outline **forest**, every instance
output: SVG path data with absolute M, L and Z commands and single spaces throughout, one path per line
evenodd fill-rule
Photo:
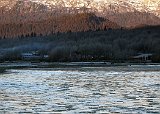
M 7 23 L 2 21 L 0 24 L 0 38 L 13 38 L 20 37 L 37 36 L 46 36 L 59 32 L 69 32 L 67 31 L 76 32 L 84 31 L 101 29 L 102 30 L 106 28 L 114 28 L 112 29 L 120 28 L 120 26 L 113 22 L 106 19 L 105 18 L 96 16 L 94 13 L 79 13 L 77 14 L 65 14 L 56 16 L 52 15 L 48 17 L 45 19 L 31 21 L 29 20 L 21 22 L 17 21 L 17 22 L 12 21 Z
M 39 53 L 39 54 L 48 55 L 49 57 L 47 61 L 83 61 L 108 61 L 123 62 L 131 60 L 131 58 L 139 53 L 149 53 L 153 54 L 152 61 L 153 62 L 160 62 L 160 26 L 147 26 L 145 27 L 138 28 L 132 29 L 122 29 L 124 28 L 115 29 L 107 28 L 109 29 L 100 30 L 98 29 L 93 31 L 91 30 L 86 31 L 82 32 L 75 32 L 69 31 L 64 33 L 60 33 L 60 32 L 52 34 L 45 36 L 40 36 L 30 35 L 32 36 L 19 37 L 12 39 L 1 39 L 0 42 L 0 60 L 3 61 L 10 61 L 21 60 L 21 54 L 35 51 Z

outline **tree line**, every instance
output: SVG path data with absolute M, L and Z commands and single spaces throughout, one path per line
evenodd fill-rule
M 46 36 L 37 36 L 9 39 L 1 39 L 0 42 L 0 49 L 2 54 L 0 55 L 5 55 L 0 59 L 3 60 L 20 60 L 20 54 L 26 52 L 37 51 L 41 54 L 45 54 L 49 55 L 49 61 L 100 61 L 104 60 L 107 61 L 111 60 L 118 61 L 126 61 L 130 60 L 132 56 L 134 56 L 139 53 L 152 53 L 153 55 L 152 62 L 160 62 L 160 26 L 150 26 L 146 27 L 133 29 L 110 29 L 100 30 L 98 29 L 94 31 L 88 30 L 89 31 L 79 32 L 71 32 L 71 31 L 64 33 L 60 33 L 60 32 Z

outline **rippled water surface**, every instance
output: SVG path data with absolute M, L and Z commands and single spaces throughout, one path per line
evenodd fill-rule
M 137 67 L 124 67 L 88 68 L 77 68 L 41 69 L 32 69 L 14 70 L 10 70 L 5 74 L 0 74 L 0 114 L 7 113 L 11 114 L 18 113 L 74 113 L 127 113 L 131 114 L 144 113 L 160 113 L 160 71 L 159 67 L 151 66 L 146 67 L 142 66 Z

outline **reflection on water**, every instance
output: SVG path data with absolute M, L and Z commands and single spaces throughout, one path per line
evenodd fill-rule
M 52 69 L 46 70 L 42 69 L 14 70 L 8 71 L 11 73 L 0 75 L 0 114 L 11 113 L 48 113 L 52 112 L 69 113 L 136 113 L 160 113 L 160 71 L 156 70 L 150 70 L 146 71 L 142 70 L 126 68 L 118 70 L 120 68 L 116 68 L 90 68 L 68 69 Z

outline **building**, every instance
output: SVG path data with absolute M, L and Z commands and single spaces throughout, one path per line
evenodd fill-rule
M 137 61 L 147 62 L 151 62 L 153 54 L 145 54 L 141 53 L 136 56 L 133 56 L 132 58 Z
M 50 56 L 46 55 L 39 54 L 38 52 L 29 52 L 27 53 L 22 53 L 21 56 L 23 60 L 33 60 L 46 59 Z

